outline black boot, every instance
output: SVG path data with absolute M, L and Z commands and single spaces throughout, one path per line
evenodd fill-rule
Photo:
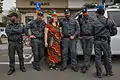
M 40 65 L 38 63 L 32 62 L 33 66 L 34 69 L 38 71 L 41 71 Z
M 96 73 L 96 74 L 98 78 L 102 78 L 102 74 Z
M 83 73 L 86 73 L 87 71 L 87 67 L 85 66 L 84 65 L 81 69 L 82 74 Z
M 111 73 L 106 73 L 106 77 L 107 75 L 109 77 L 114 75 L 113 72 L 109 72 Z
M 23 72 L 26 72 L 27 71 L 25 67 L 23 66 L 21 68 L 20 66 L 20 70 Z
M 7 74 L 7 75 L 11 75 L 15 72 L 15 68 L 10 68 Z
M 66 67 L 64 67 L 62 66 L 60 70 L 60 71 L 64 71 L 68 68 Z
M 23 57 L 20 57 L 19 60 L 20 65 L 18 66 L 20 66 L 20 70 L 23 72 L 26 72 L 27 71 L 25 67 L 24 66 L 24 61 Z
M 74 72 L 78 72 L 78 67 L 76 66 L 71 68 Z
M 35 70 L 40 71 L 41 71 L 41 68 L 39 67 L 34 67 Z

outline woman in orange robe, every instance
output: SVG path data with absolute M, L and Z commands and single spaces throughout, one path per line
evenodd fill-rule
M 56 65 L 56 63 L 57 63 L 61 62 L 61 58 L 60 43 L 60 29 L 57 16 L 58 15 L 54 14 L 53 15 L 51 19 L 50 23 L 47 24 L 45 30 L 45 46 L 47 47 L 48 55 L 49 68 L 50 70 L 54 69 L 57 70 L 58 69 Z M 48 42 L 49 37 L 50 38 L 51 39 L 49 44 Z

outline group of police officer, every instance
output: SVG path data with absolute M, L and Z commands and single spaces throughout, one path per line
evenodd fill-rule
M 106 72 L 106 76 L 113 76 L 112 68 L 111 57 L 111 49 L 110 44 L 111 40 L 111 36 L 115 36 L 117 33 L 117 28 L 115 23 L 114 22 L 114 21 L 104 17 L 104 13 L 105 13 L 104 9 L 101 8 L 97 9 L 96 14 L 96 18 L 91 18 L 93 17 L 89 16 L 87 11 L 85 7 L 82 12 L 83 12 L 83 16 L 80 15 L 78 19 L 78 20 L 80 24 L 80 31 L 81 43 L 83 51 L 84 59 L 84 63 L 81 69 L 82 74 L 83 73 L 87 73 L 86 72 L 90 67 L 90 60 L 93 47 L 93 43 L 94 44 L 95 60 L 96 72 L 96 76 L 97 74 L 98 78 L 102 78 L 103 73 L 102 69 L 102 65 L 101 58 L 103 52 L 104 55 L 104 64 Z
M 93 47 L 93 45 L 94 43 L 95 55 L 96 75 L 100 78 L 102 78 L 102 73 L 103 75 L 102 68 L 101 57 L 103 51 L 104 57 L 104 64 L 106 71 L 106 76 L 112 76 L 113 74 L 112 70 L 111 57 L 111 50 L 110 43 L 111 35 L 113 36 L 117 34 L 117 30 L 114 21 L 111 20 L 104 17 L 104 13 L 105 13 L 104 9 L 97 9 L 96 14 L 97 18 L 96 19 L 91 17 L 88 13 L 86 8 L 83 8 L 82 11 L 83 14 L 79 16 L 77 20 L 71 18 L 71 15 L 70 10 L 67 9 L 64 11 L 65 17 L 59 21 L 59 26 L 61 27 L 62 41 L 61 45 L 62 47 L 62 66 L 60 70 L 63 71 L 67 68 L 67 61 L 69 58 L 68 54 L 70 53 L 71 63 L 71 69 L 76 72 L 79 70 L 77 65 L 76 48 L 76 39 L 80 39 L 83 51 L 84 59 L 84 63 L 82 67 L 81 66 L 81 71 L 82 73 L 86 73 L 87 69 L 88 71 L 90 67 L 90 60 Z M 32 50 L 34 58 L 33 65 L 34 69 L 38 71 L 40 71 L 41 70 L 40 65 L 39 63 L 42 58 L 44 55 L 44 29 L 46 24 L 42 18 L 43 18 L 43 12 L 38 12 L 37 17 L 37 19 L 33 20 L 27 24 L 26 28 L 25 29 L 16 22 L 18 16 L 16 13 L 12 13 L 9 15 L 11 23 L 10 21 L 6 27 L 6 32 L 8 36 L 8 41 L 9 43 L 8 48 L 9 52 L 10 70 L 8 71 L 8 75 L 10 75 L 14 73 L 15 71 L 15 51 L 17 51 L 19 58 L 20 65 L 20 69 L 22 72 L 26 72 L 24 65 L 23 51 L 22 36 L 23 33 L 26 33 L 29 38 L 30 36 L 31 42 Z M 27 34 L 29 28 L 31 30 L 31 34 L 29 35 Z

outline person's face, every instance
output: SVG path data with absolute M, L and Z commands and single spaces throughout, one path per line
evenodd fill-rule
M 68 18 L 69 18 L 71 14 L 69 13 L 65 13 L 65 17 Z
M 11 20 L 11 22 L 15 23 L 17 20 L 16 16 L 12 16 L 10 20 Z
M 38 20 L 42 20 L 43 16 L 39 15 L 37 17 Z
M 88 16 L 88 12 L 86 12 L 82 14 L 84 15 L 82 16 Z
M 58 20 L 57 16 L 53 17 L 54 22 L 57 22 Z

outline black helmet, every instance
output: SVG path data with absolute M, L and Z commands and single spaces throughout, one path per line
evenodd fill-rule
M 40 11 L 36 14 L 39 16 L 43 16 L 44 14 L 44 12 Z
M 65 9 L 64 12 L 66 14 L 70 13 L 70 10 L 69 9 Z
M 103 8 L 98 8 L 100 9 L 97 9 L 96 13 L 101 14 L 99 15 L 104 15 L 105 11 Z
M 15 16 L 17 19 L 18 15 L 18 14 L 14 12 L 6 16 L 11 17 Z

